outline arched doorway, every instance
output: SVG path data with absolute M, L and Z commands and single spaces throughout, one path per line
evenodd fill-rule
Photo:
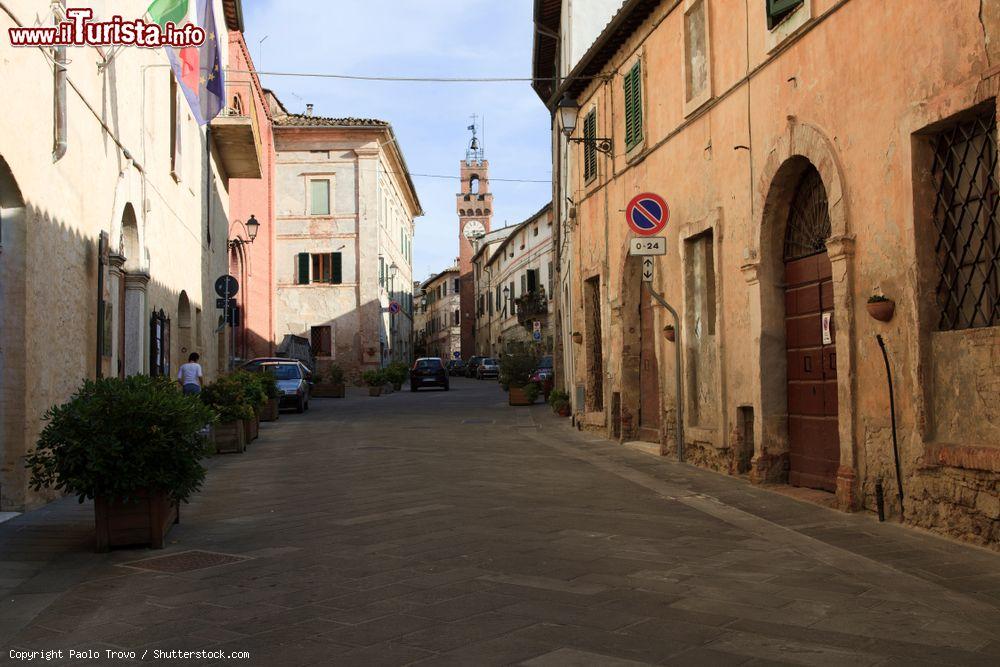
M 144 269 L 145 264 L 137 219 L 134 207 L 129 203 L 123 209 L 119 247 L 123 274 L 119 290 L 120 304 L 119 310 L 122 314 L 119 326 L 119 375 L 123 377 L 145 373 L 147 356 L 146 335 L 148 325 L 146 317 L 146 295 L 149 279 Z
M 0 510 L 23 510 L 28 485 L 22 458 L 28 445 L 25 440 L 25 389 L 26 385 L 25 336 L 25 265 L 27 230 L 26 207 L 19 187 L 6 161 L 0 155 L 0 245 L 4 249 L 0 256 L 0 491 Z
M 789 481 L 792 485 L 836 491 L 840 457 L 836 352 L 835 339 L 832 265 L 825 245 L 832 233 L 826 190 L 819 172 L 810 163 L 802 171 L 792 194 L 783 246 L 787 379 L 787 399 L 789 454 Z

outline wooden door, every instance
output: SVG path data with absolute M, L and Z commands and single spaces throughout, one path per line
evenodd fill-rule
M 835 491 L 840 457 L 835 332 L 833 326 L 833 290 L 831 266 L 827 252 L 785 262 L 785 295 L 786 317 L 788 421 L 790 456 L 789 482 L 793 485 Z
M 660 397 L 659 374 L 655 348 L 656 332 L 652 298 L 646 289 L 641 289 L 640 322 L 641 348 L 640 357 L 640 395 L 639 440 L 647 442 L 660 442 Z

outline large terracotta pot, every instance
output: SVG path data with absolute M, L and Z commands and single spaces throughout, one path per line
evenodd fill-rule
M 895 305 L 894 301 L 887 300 L 885 301 L 869 302 L 866 306 L 869 313 L 876 320 L 884 322 L 889 322 L 894 317 Z
M 533 404 L 533 401 L 530 401 L 523 387 L 510 387 L 509 392 L 509 405 L 514 406 L 529 406 Z
M 179 508 L 177 503 L 171 501 L 167 493 L 160 491 L 152 492 L 140 491 L 132 503 L 100 497 L 96 498 L 94 503 L 96 536 L 96 547 L 98 552 L 107 552 L 111 547 L 130 546 L 148 546 L 154 549 L 162 549 L 164 545 L 164 538 L 174 524 L 179 523 Z
M 213 439 L 215 446 L 215 450 L 217 454 L 233 453 L 241 453 L 245 451 L 246 443 L 244 425 L 244 421 L 234 421 L 215 425 L 213 429 Z
M 265 422 L 273 422 L 278 420 L 280 415 L 279 404 L 279 398 L 274 398 L 269 400 L 264 405 L 260 413 L 260 421 Z
M 380 386 L 375 387 L 369 387 L 369 396 L 374 397 L 378 397 L 382 395 L 383 388 Z

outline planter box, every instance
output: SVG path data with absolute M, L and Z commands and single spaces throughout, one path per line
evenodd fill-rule
M 517 387 L 511 387 L 509 390 L 509 405 L 514 406 L 529 406 L 535 402 L 528 399 L 527 394 L 523 388 Z
M 257 439 L 259 435 L 259 424 L 258 419 L 255 414 L 255 417 L 243 421 L 245 444 L 249 444 Z
M 244 426 L 244 421 L 234 421 L 215 425 L 213 432 L 213 441 L 215 445 L 215 450 L 217 454 L 233 453 L 241 453 L 245 451 L 246 445 Z
M 165 492 L 142 492 L 138 493 L 134 502 L 126 503 L 119 500 L 111 500 L 101 497 L 96 498 L 94 504 L 95 512 L 96 546 L 98 552 L 105 552 L 114 547 L 129 546 L 148 546 L 154 549 L 163 549 L 165 536 L 173 525 L 179 522 L 179 506 L 170 500 Z
M 380 386 L 378 387 L 369 387 L 369 396 L 373 397 L 377 397 L 382 395 L 383 388 Z
M 344 398 L 346 395 L 346 385 L 342 383 L 341 384 L 323 383 L 316 383 L 312 386 L 311 393 L 311 398 Z
M 279 399 L 275 398 L 265 403 L 259 415 L 261 422 L 273 422 L 278 421 L 280 415 L 279 404 Z

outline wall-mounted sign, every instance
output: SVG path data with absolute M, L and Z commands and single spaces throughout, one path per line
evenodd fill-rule
M 396 301 L 392 301 L 389 305 L 389 312 L 392 314 L 397 314 L 400 312 L 401 308 L 400 304 Z
M 649 283 L 653 282 L 654 277 L 655 261 L 651 258 L 648 257 L 643 260 L 642 273 L 642 280 Z
M 832 319 L 833 313 L 827 312 L 822 314 L 822 339 L 823 345 L 829 345 L 833 344 L 832 325 Z
M 635 238 L 630 240 L 629 254 L 632 256 L 658 256 L 667 254 L 667 243 L 665 237 L 646 237 L 644 238 Z
M 669 208 L 665 200 L 658 195 L 651 193 L 644 193 L 633 198 L 626 210 L 626 220 L 631 230 L 641 236 L 655 236 L 664 230 L 669 220 L 670 215 Z

